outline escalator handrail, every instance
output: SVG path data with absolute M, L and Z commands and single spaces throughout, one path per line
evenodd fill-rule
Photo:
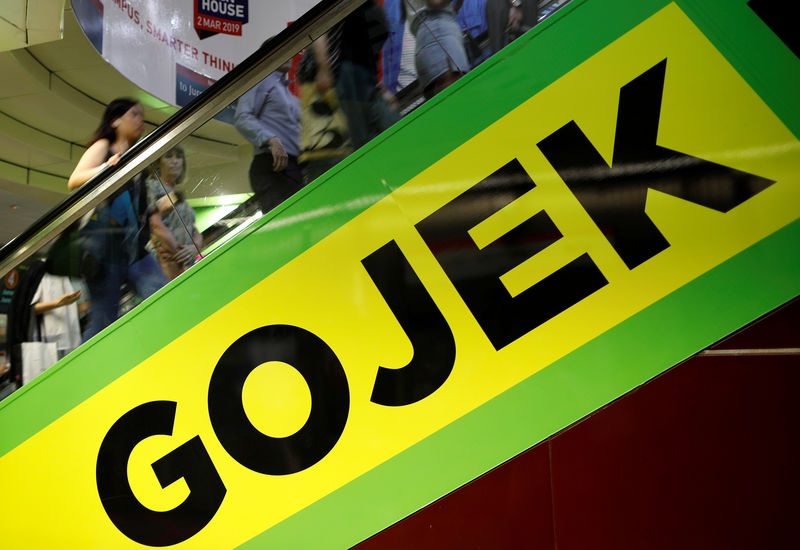
M 361 4 L 365 0 L 320 0 L 316 5 L 285 29 L 267 41 L 264 45 L 133 146 L 122 156 L 116 166 L 107 167 L 45 214 L 0 249 L 0 278 L 33 254 L 65 229 L 107 198 L 134 176 L 151 164 L 161 153 L 177 144 L 269 74 L 328 30 Z

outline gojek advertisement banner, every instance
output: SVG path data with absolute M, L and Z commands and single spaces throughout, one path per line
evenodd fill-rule
M 352 546 L 554 434 L 800 293 L 800 146 L 794 109 L 800 64 L 741 1 L 734 22 L 720 23 L 733 1 L 671 3 L 600 0 L 578 4 L 540 34 L 522 38 L 293 198 L 271 218 L 261 220 L 0 405 L 1 548 L 338 549 Z M 553 61 L 561 73 L 532 94 L 525 84 L 533 69 L 545 75 L 548 65 L 536 54 L 565 47 Z M 731 43 L 751 45 L 762 39 L 764 47 L 725 50 Z M 462 126 L 482 116 L 494 118 L 481 127 Z M 596 29 L 610 29 L 611 40 L 596 39 Z M 442 153 L 436 138 L 455 145 Z M 581 45 L 575 37 L 595 39 L 592 47 Z M 428 147 L 433 161 L 421 166 Z

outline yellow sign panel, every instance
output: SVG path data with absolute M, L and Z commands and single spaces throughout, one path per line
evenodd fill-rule
M 194 462 L 212 470 L 223 486 L 206 487 L 208 517 L 188 528 L 181 541 L 140 537 L 148 545 L 178 542 L 180 548 L 229 548 L 239 545 L 423 439 L 798 217 L 800 210 L 798 142 L 722 56 L 675 5 L 669 5 L 151 357 L 0 459 L 0 471 L 15 473 L 4 478 L 4 547 L 141 548 L 124 530 L 142 532 L 141 526 L 125 526 L 125 509 L 100 499 L 104 484 L 127 479 L 135 501 L 147 512 L 167 512 L 181 506 L 198 488 L 165 465 L 151 466 L 188 441 Z M 498 329 L 472 306 L 482 296 L 457 281 L 459 270 L 482 269 L 468 260 L 491 252 L 494 241 L 531 223 L 550 232 L 540 251 L 497 274 L 512 302 L 532 288 L 560 289 L 548 282 L 566 266 L 581 267 L 574 283 L 584 289 L 548 313 L 533 309 L 509 330 Z M 433 384 L 417 393 L 394 392 L 391 371 L 425 359 L 398 313 L 378 263 L 368 258 L 392 259 L 416 293 L 429 297 L 452 334 L 451 363 L 430 375 Z M 242 415 L 255 431 L 276 438 L 289 438 L 311 424 L 322 426 L 323 449 L 298 448 L 297 454 L 267 463 L 252 461 L 251 441 L 229 426 Z M 711 163 L 756 176 L 733 197 L 714 191 L 727 206 L 686 190 L 679 176 L 670 180 L 672 163 L 697 163 L 701 180 Z M 646 191 L 645 215 L 632 222 L 633 238 L 606 213 L 615 204 L 644 200 L 624 193 L 599 196 L 588 182 L 601 186 L 610 178 L 649 178 L 653 173 L 665 174 L 659 187 Z M 499 213 L 481 222 L 458 197 L 484 182 Z M 510 168 L 530 177 L 530 190 L 511 201 L 501 179 L 493 194 L 491 176 Z M 448 227 L 462 223 L 477 247 L 471 256 L 448 251 Z M 259 367 L 259 356 L 242 359 L 262 341 L 280 342 L 287 333 L 298 348 L 269 355 Z M 280 359 L 308 351 L 328 366 L 322 378 Z M 637 166 L 637 151 L 646 146 L 668 152 L 659 166 Z M 129 437 L 130 460 L 115 455 L 112 443 Z M 557 158 L 566 143 L 577 160 L 572 168 Z M 130 433 L 150 428 L 169 434 L 130 440 Z M 657 116 L 657 145 L 646 140 L 654 109 Z M 388 380 L 380 390 L 375 377 Z M 318 402 L 331 406 L 320 413 Z

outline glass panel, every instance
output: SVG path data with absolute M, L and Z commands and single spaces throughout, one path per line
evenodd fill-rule
M 182 221 L 178 214 L 192 211 L 172 188 L 175 154 L 171 151 L 156 163 L 130 180 L 111 196 L 59 235 L 54 235 L 49 244 L 9 273 L 4 279 L 5 314 L 0 325 L 0 397 L 5 397 L 21 385 L 27 383 L 143 301 L 196 260 L 201 242 L 195 243 L 186 228 L 194 227 L 191 214 Z M 113 162 L 116 140 L 109 151 L 95 158 L 96 149 L 89 148 L 73 174 L 73 188 L 77 188 L 98 171 L 98 158 Z M 108 140 L 100 138 L 98 148 L 108 151 Z
M 492 0 L 369 0 L 304 51 L 298 53 L 278 71 L 270 75 L 184 141 L 191 177 L 186 199 L 196 209 L 206 253 L 219 245 L 222 239 L 272 209 L 489 57 L 494 43 L 506 44 L 562 5 L 568 0 L 526 1 L 520 9 Z M 498 40 L 491 25 L 501 3 L 505 11 Z M 519 11 L 524 12 L 518 28 L 507 21 Z
M 519 7 L 509 6 L 508 0 L 368 0 L 306 50 L 299 53 L 161 157 L 81 221 L 51 240 L 51 245 L 12 271 L 17 280 L 14 290 L 6 293 L 8 315 L 0 313 L 0 399 L 115 321 L 169 281 L 180 276 L 208 254 L 321 175 L 568 1 L 564 0 L 522 0 Z M 113 164 L 116 147 L 75 169 L 91 177 L 104 159 Z

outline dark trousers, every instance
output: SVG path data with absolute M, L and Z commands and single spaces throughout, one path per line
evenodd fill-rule
M 506 45 L 515 39 L 517 36 L 510 36 L 506 31 L 506 27 L 508 26 L 509 4 L 508 0 L 487 0 L 486 5 L 486 14 L 490 49 L 492 54 L 496 53 Z M 523 0 L 522 9 L 522 32 L 536 25 L 538 13 L 538 0 Z
M 262 214 L 265 214 L 304 187 L 303 177 L 297 163 L 297 158 L 290 155 L 285 170 L 276 173 L 273 168 L 273 158 L 271 152 L 254 155 L 249 172 L 251 186 L 261 207 Z
M 359 148 L 400 119 L 399 115 L 391 109 L 377 91 L 377 76 L 373 70 L 348 60 L 341 60 L 336 83 L 336 90 L 341 107 L 346 117 L 353 151 Z
M 86 281 L 90 297 L 89 324 L 86 332 L 83 336 L 83 342 L 87 341 L 112 323 L 118 318 L 122 284 L 127 283 L 136 293 L 142 299 L 149 297 L 168 282 L 156 259 L 149 254 L 129 265 L 127 259 L 113 253 L 104 260 L 102 267 L 102 276 Z

